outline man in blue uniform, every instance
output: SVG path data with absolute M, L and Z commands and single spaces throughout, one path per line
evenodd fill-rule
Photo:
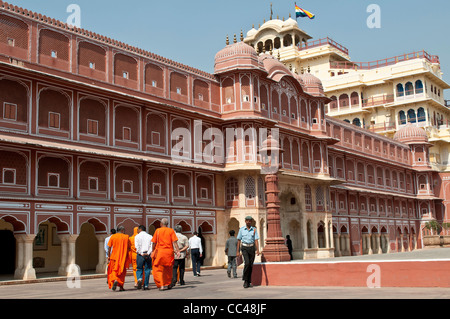
M 245 263 L 244 268 L 243 274 L 244 288 L 247 288 L 251 287 L 252 270 L 255 257 L 255 252 L 259 257 L 259 236 L 256 228 L 252 226 L 253 219 L 251 216 L 247 216 L 245 219 L 246 226 L 240 228 L 237 238 L 238 240 L 237 251 L 238 257 L 241 251 Z

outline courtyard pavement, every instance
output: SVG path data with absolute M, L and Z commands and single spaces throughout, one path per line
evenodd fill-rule
M 161 292 L 157 289 L 151 277 L 150 291 L 135 290 L 131 271 L 127 277 L 125 285 L 126 292 L 114 292 L 108 289 L 105 276 L 101 275 L 84 276 L 78 281 L 69 281 L 65 278 L 39 275 L 42 277 L 32 283 L 16 281 L 10 281 L 4 278 L 0 283 L 0 299 L 19 299 L 40 300 L 47 299 L 96 300 L 105 299 L 109 300 L 132 299 L 188 299 L 192 300 L 199 299 L 234 299 L 246 299 L 250 300 L 273 299 L 450 299 L 450 288 L 397 288 L 383 287 L 377 288 L 355 287 L 312 287 L 260 286 L 244 289 L 241 278 L 233 279 L 228 278 L 225 269 L 207 268 L 203 269 L 200 277 L 194 277 L 191 271 L 187 269 L 185 277 L 186 286 L 177 286 L 170 290 Z M 375 262 L 379 260 L 450 260 L 450 248 L 418 250 L 413 252 L 345 257 L 329 259 L 292 261 L 297 263 L 312 262 L 324 262 L 371 261 Z M 242 266 L 238 271 L 238 276 L 242 276 Z

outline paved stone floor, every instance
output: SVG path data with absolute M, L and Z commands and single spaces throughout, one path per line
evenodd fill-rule
M 6 284 L 0 285 L 0 299 L 129 299 L 247 299 L 450 299 L 450 288 L 393 288 L 383 287 L 379 288 L 341 287 L 301 287 L 261 286 L 244 289 L 240 278 L 236 279 L 231 279 L 226 276 L 226 269 L 203 269 L 201 277 L 194 277 L 190 271 L 185 272 L 186 285 L 176 287 L 168 291 L 160 292 L 152 281 L 150 291 L 139 291 L 134 288 L 132 276 L 127 276 L 125 286 L 126 292 L 113 292 L 108 289 L 105 277 L 97 277 L 79 280 L 80 288 L 69 288 L 75 285 L 62 278 L 52 278 L 41 275 L 41 279 L 34 283 L 26 284 Z M 372 260 L 413 260 L 450 259 L 450 248 L 440 248 L 403 253 L 378 255 L 346 257 L 309 261 L 294 261 L 297 262 L 316 262 Z M 237 272 L 240 277 L 242 273 L 241 267 Z

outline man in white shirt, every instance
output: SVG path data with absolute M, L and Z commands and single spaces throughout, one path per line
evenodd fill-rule
M 110 239 L 112 235 L 116 233 L 116 230 L 115 229 L 111 229 L 111 235 L 106 238 L 105 240 L 104 247 L 106 255 L 106 259 L 108 259 L 109 255 L 108 254 L 109 247 L 108 245 L 109 239 Z
M 152 251 L 152 236 L 147 233 L 145 226 L 141 225 L 138 228 L 138 233 L 135 238 L 135 246 L 137 255 L 136 259 L 137 267 L 136 275 L 138 282 L 137 289 L 141 289 L 144 280 L 144 290 L 149 290 L 149 280 L 151 272 L 152 266 L 152 261 L 150 256 Z M 144 279 L 142 278 L 144 272 Z
M 201 241 L 201 240 L 197 235 L 199 234 L 196 232 L 194 232 L 194 236 L 189 239 L 189 249 L 191 253 L 192 263 L 193 272 L 194 276 L 200 276 L 200 271 L 201 259 L 203 251 Z

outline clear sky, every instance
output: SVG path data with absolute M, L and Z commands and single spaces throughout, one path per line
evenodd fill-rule
M 92 31 L 208 72 L 213 73 L 215 54 L 225 46 L 226 35 L 232 40 L 235 33 L 238 38 L 242 28 L 244 35 L 255 25 L 255 29 L 270 17 L 270 4 L 273 3 L 273 17 L 288 18 L 290 13 L 295 18 L 294 3 L 316 15 L 316 19 L 298 18 L 299 27 L 316 39 L 329 37 L 348 48 L 353 61 L 364 62 L 387 58 L 411 52 L 424 50 L 433 55 L 439 55 L 445 81 L 450 83 L 450 23 L 447 16 L 450 11 L 450 1 L 446 0 L 298 0 L 230 0 L 226 1 L 210 0 L 173 1 L 139 0 L 9 0 L 8 2 L 65 22 L 70 14 L 65 11 L 69 4 L 78 4 L 81 9 L 81 27 Z M 368 28 L 366 21 L 371 14 L 366 11 L 370 4 L 377 4 L 381 10 L 381 28 Z M 450 100 L 450 90 L 446 90 L 445 97 Z

